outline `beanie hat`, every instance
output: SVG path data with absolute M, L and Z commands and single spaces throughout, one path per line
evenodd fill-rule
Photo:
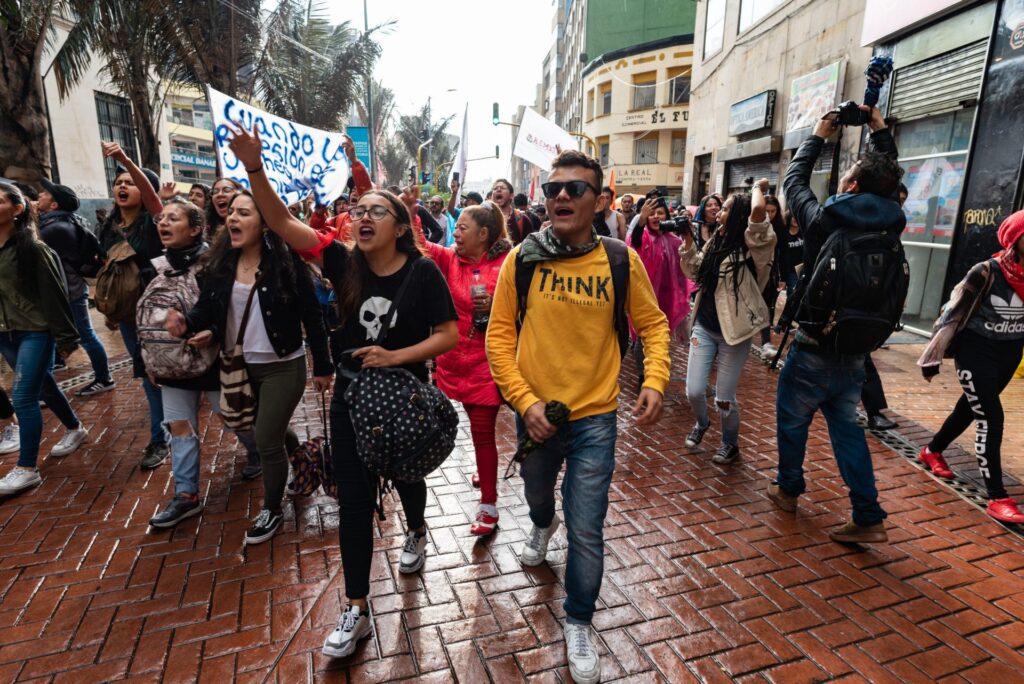
M 1020 210 L 1010 215 L 1003 221 L 998 230 L 997 237 L 1000 245 L 1005 249 L 1012 249 L 1019 241 L 1024 234 L 1024 210 Z

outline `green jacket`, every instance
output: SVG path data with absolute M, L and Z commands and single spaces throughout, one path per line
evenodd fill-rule
M 38 260 L 35 267 L 29 270 L 30 282 L 18 284 L 17 251 L 11 240 L 0 249 L 0 333 L 39 331 L 49 332 L 55 339 L 58 351 L 65 353 L 73 351 L 78 344 L 79 337 L 71 309 L 61 268 L 54 252 L 41 241 L 36 242 Z

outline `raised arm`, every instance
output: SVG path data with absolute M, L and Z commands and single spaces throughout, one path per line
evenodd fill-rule
M 128 157 L 119 144 L 112 142 L 101 142 L 104 157 L 111 157 L 127 171 L 140 192 L 142 203 L 151 216 L 156 217 L 162 213 L 163 209 L 162 201 L 143 171 Z
M 749 219 L 751 223 L 761 223 L 765 221 L 766 215 L 766 204 L 765 193 L 768 189 L 769 183 L 768 179 L 762 178 L 752 187 L 751 212 Z
M 457 198 L 459 197 L 460 181 L 453 179 L 450 185 L 451 193 L 447 208 L 448 213 L 453 216 L 456 216 L 456 211 Z
M 251 190 L 258 208 L 268 227 L 280 236 L 288 245 L 297 250 L 311 250 L 319 246 L 321 241 L 314 229 L 293 216 L 271 185 L 264 170 L 262 160 L 262 143 L 256 130 L 250 133 L 238 124 L 236 128 L 231 128 L 232 135 L 229 141 L 229 147 L 243 165 L 248 175 Z

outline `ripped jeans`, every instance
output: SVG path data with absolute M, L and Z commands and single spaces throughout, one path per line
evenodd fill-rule
M 742 371 L 748 357 L 751 344 L 750 338 L 735 345 L 728 345 L 720 334 L 712 332 L 697 323 L 691 332 L 686 379 L 686 395 L 700 426 L 708 426 L 709 420 L 706 392 L 712 367 L 717 357 L 718 363 L 715 400 L 720 414 L 723 444 L 737 446 L 740 422 L 739 407 L 736 397 L 736 391 Z
M 176 494 L 199 494 L 200 441 L 198 435 L 198 411 L 201 396 L 205 394 L 213 412 L 219 414 L 219 391 L 209 391 L 189 390 L 164 386 L 160 389 L 164 411 L 162 424 L 166 441 L 170 445 L 172 465 Z M 255 440 L 252 430 L 235 433 L 239 440 L 249 451 L 256 451 Z M 171 424 L 178 421 L 188 421 L 189 427 L 182 436 L 174 435 L 175 429 Z

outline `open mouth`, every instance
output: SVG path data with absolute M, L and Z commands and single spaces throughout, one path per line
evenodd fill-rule
M 170 230 L 161 229 L 157 231 L 162 242 L 166 243 L 172 241 L 174 238 L 174 233 Z
M 559 217 L 566 217 L 571 216 L 575 213 L 571 208 L 567 207 L 557 208 L 554 212 L 554 216 Z
M 369 240 L 373 238 L 375 234 L 374 229 L 370 226 L 364 226 L 359 227 L 358 234 L 359 240 Z
M 229 235 L 232 240 L 242 240 L 243 232 L 240 228 L 236 227 L 229 227 L 228 229 Z
M 117 200 L 121 202 L 126 202 L 129 198 L 129 193 L 126 191 L 119 191 L 116 196 Z

